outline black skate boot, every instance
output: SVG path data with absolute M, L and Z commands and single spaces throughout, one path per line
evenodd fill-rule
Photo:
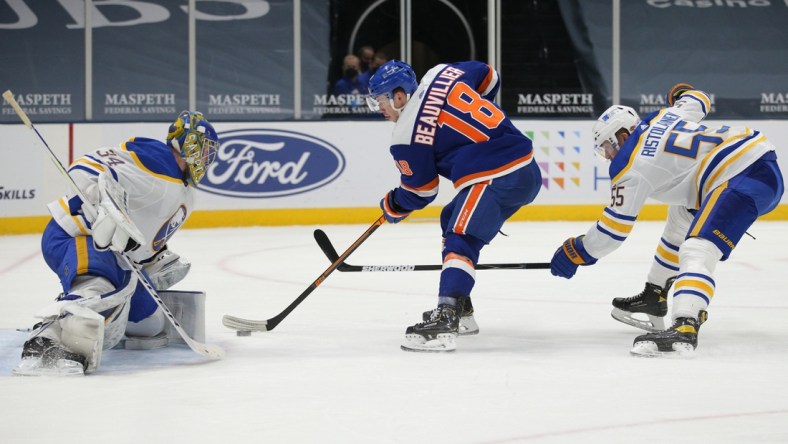
M 25 376 L 64 376 L 83 375 L 88 365 L 87 359 L 83 356 L 64 349 L 51 339 L 41 336 L 37 336 L 24 343 L 21 356 L 22 360 L 18 366 L 13 370 L 13 374 Z
M 635 339 L 631 353 L 635 355 L 644 356 L 653 356 L 668 355 L 688 357 L 693 355 L 697 345 L 697 337 L 700 326 L 707 320 L 708 314 L 703 310 L 699 312 L 697 319 L 684 317 L 680 317 L 675 320 L 673 326 L 669 329 L 661 332 L 651 333 L 639 336 Z
M 467 336 L 479 334 L 479 328 L 474 317 L 474 309 L 470 298 L 468 297 L 462 299 L 462 311 L 460 316 L 460 320 L 458 334 L 460 336 Z M 434 312 L 438 309 L 434 309 L 423 312 L 422 318 L 423 322 L 428 322 Z
M 666 327 L 664 319 L 668 312 L 668 303 L 667 298 L 669 290 L 676 278 L 672 278 L 668 280 L 664 289 L 656 284 L 646 283 L 644 289 L 640 294 L 630 297 L 613 299 L 612 304 L 614 307 L 610 315 L 615 319 L 626 324 L 651 332 L 657 332 L 665 330 Z M 638 318 L 632 315 L 641 313 L 646 320 Z
M 440 304 L 438 308 L 432 311 L 429 320 L 414 325 L 407 328 L 404 341 L 401 346 L 402 350 L 411 351 L 436 352 L 453 352 L 456 348 L 455 339 L 458 334 L 460 321 L 457 307 L 446 304 Z

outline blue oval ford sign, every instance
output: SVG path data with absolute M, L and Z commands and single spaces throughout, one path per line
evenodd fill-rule
M 344 157 L 336 147 L 324 141 L 309 135 L 295 132 L 266 129 L 245 129 L 219 133 L 220 145 L 216 158 L 199 184 L 199 189 L 212 193 L 235 197 L 248 198 L 277 197 L 300 193 L 324 186 L 338 177 L 344 169 L 345 163 Z

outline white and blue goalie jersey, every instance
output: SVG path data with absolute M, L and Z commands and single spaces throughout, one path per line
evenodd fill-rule
M 170 148 L 160 141 L 146 138 L 133 138 L 117 147 L 97 149 L 76 160 L 69 168 L 69 174 L 91 202 L 96 205 L 99 199 L 97 185 L 99 173 L 109 172 L 128 193 L 128 213 L 131 219 L 144 235 L 146 243 L 128 255 L 133 261 L 138 262 L 148 259 L 163 248 L 167 241 L 187 219 L 193 209 L 195 189 L 187 184 Z M 73 237 L 91 235 L 91 225 L 81 210 L 81 200 L 76 196 L 64 196 L 47 206 L 57 224 Z

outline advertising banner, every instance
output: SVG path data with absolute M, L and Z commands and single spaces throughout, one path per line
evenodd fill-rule
M 92 71 L 85 73 L 85 2 L 81 0 L 40 1 L 24 0 L 0 1 L 0 88 L 12 90 L 23 109 L 38 122 L 77 122 L 86 120 L 85 83 L 89 78 L 92 86 L 92 120 L 105 122 L 166 121 L 174 114 L 189 107 L 190 60 L 188 0 L 93 1 L 90 13 L 92 34 Z M 253 121 L 293 119 L 295 106 L 294 2 L 286 0 L 197 0 L 195 11 L 196 47 L 195 51 L 196 83 L 196 108 L 212 116 L 215 121 Z M 302 0 L 299 27 L 302 38 L 300 91 L 304 119 L 320 118 L 327 107 L 336 106 L 337 99 L 325 97 L 329 60 L 329 3 L 321 0 Z M 0 122 L 15 123 L 16 118 L 11 107 L 3 102 L 0 108 Z
M 633 107 L 643 116 L 665 105 L 665 94 L 675 83 L 689 83 L 711 95 L 713 104 L 711 118 L 785 119 L 788 115 L 788 61 L 785 53 L 788 46 L 788 2 L 777 0 L 634 0 L 620 2 L 621 30 L 620 34 L 621 104 Z M 594 92 L 603 83 L 608 103 L 612 100 L 612 74 L 611 63 L 612 32 L 610 26 L 613 6 L 611 0 L 558 0 L 578 59 L 579 72 L 587 92 Z
M 202 211 L 358 208 L 376 208 L 381 197 L 389 190 L 399 185 L 399 173 L 389 153 L 389 142 L 392 126 L 389 122 L 339 122 L 301 122 L 263 123 L 241 122 L 215 124 L 221 143 L 216 159 L 200 183 L 197 209 Z M 594 156 L 592 148 L 592 121 L 549 121 L 515 120 L 515 125 L 533 140 L 534 158 L 542 172 L 542 188 L 533 205 L 606 205 L 610 198 L 608 164 Z M 0 125 L 0 218 L 47 215 L 46 204 L 69 191 L 67 183 L 51 163 L 32 132 L 22 125 Z M 58 157 L 64 164 L 88 151 L 103 147 L 115 147 L 132 136 L 164 139 L 168 122 L 126 124 L 75 124 L 71 133 L 68 125 L 42 124 L 37 126 Z M 736 122 L 756 128 L 769 137 L 778 148 L 778 158 L 788 158 L 788 127 L 781 121 Z M 441 181 L 439 194 L 432 206 L 443 206 L 456 194 L 450 182 Z
M 28 1 L 0 1 L 0 92 L 10 89 L 14 92 L 16 100 L 29 116 L 39 122 L 61 122 L 83 120 L 85 116 L 84 89 L 84 14 L 79 6 L 84 2 Z M 17 123 L 18 119 L 11 106 L 0 98 L 0 123 Z
M 771 119 L 788 117 L 788 59 L 785 52 L 788 47 L 788 3 L 781 1 L 758 0 L 726 1 L 703 1 L 647 0 L 634 2 L 621 2 L 622 78 L 622 101 L 644 113 L 648 109 L 664 105 L 664 95 L 668 88 L 679 82 L 689 82 L 713 96 L 713 118 L 745 117 Z
M 199 4 L 202 19 L 197 26 L 197 107 L 215 120 L 275 120 L 293 117 L 294 58 L 293 23 L 293 6 L 291 1 L 281 0 L 236 3 L 218 2 L 211 8 Z

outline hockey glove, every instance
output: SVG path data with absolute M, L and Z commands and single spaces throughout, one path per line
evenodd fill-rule
M 388 192 L 380 202 L 380 206 L 383 212 L 385 218 L 389 223 L 396 224 L 404 219 L 412 212 L 401 208 L 396 202 L 394 198 L 394 189 L 393 191 Z
M 683 94 L 687 91 L 696 89 L 691 85 L 687 83 L 678 83 L 671 88 L 667 94 L 666 101 L 669 106 L 673 106 L 676 100 Z
M 564 242 L 562 246 L 557 249 L 551 261 L 551 273 L 555 276 L 563 277 L 569 279 L 573 277 L 579 265 L 591 265 L 597 262 L 597 259 L 593 258 L 584 248 L 582 240 L 585 236 L 580 236 L 576 238 L 571 237 Z
M 92 234 L 94 246 L 101 251 L 109 249 L 114 251 L 125 252 L 136 250 L 140 245 L 145 243 L 144 236 L 129 217 L 127 211 L 127 195 L 118 182 L 108 173 L 101 173 L 98 180 L 100 199 L 97 209 L 97 216 L 92 226 Z

